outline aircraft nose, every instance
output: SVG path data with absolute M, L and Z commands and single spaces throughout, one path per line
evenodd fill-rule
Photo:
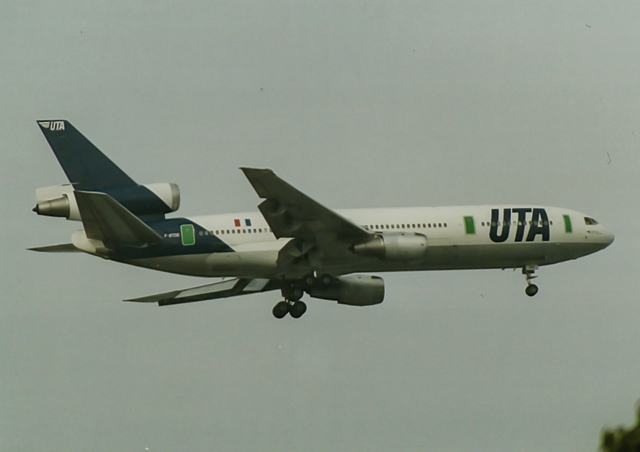
M 613 232 L 608 228 L 607 227 L 603 227 L 603 235 L 602 237 L 604 244 L 605 242 L 605 246 L 609 246 L 615 240 L 615 236 Z

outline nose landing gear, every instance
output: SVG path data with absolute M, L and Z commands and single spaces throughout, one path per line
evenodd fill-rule
M 531 280 L 537 277 L 534 272 L 538 269 L 538 265 L 531 264 L 526 266 L 522 268 L 522 274 L 524 274 L 526 278 L 527 286 L 525 292 L 529 297 L 533 297 L 538 293 L 539 289 L 537 285 L 531 283 Z

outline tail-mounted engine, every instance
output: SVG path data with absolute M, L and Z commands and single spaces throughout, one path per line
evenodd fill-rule
M 153 215 L 162 215 L 178 210 L 180 203 L 180 194 L 178 186 L 172 183 L 158 183 L 154 184 L 140 185 L 122 188 L 99 190 L 110 196 L 132 213 L 138 216 Z M 67 184 L 36 189 L 37 204 L 33 210 L 40 215 L 59 217 L 77 221 L 81 220 L 72 185 Z
M 386 233 L 377 235 L 372 239 L 366 242 L 352 245 L 352 253 L 362 256 L 375 257 L 386 260 L 417 260 L 423 257 L 426 253 L 428 245 L 428 241 L 425 235 L 414 233 Z

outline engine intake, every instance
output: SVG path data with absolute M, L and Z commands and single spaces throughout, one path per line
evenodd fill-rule
M 336 278 L 328 284 L 320 287 L 316 287 L 306 292 L 312 297 L 336 301 L 340 304 L 355 306 L 368 306 L 382 303 L 384 296 L 384 282 L 382 278 L 376 276 L 366 275 L 350 275 Z
M 397 233 L 393 234 L 381 234 L 366 242 L 353 245 L 352 250 L 354 254 L 362 256 L 375 257 L 387 260 L 416 260 L 422 258 L 426 253 L 428 245 L 427 237 L 421 234 L 413 233 Z

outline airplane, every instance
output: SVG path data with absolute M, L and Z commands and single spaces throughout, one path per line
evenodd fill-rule
M 166 217 L 180 208 L 180 190 L 173 183 L 137 184 L 65 119 L 36 121 L 71 183 L 36 189 L 36 214 L 82 222 L 83 228 L 71 234 L 71 243 L 29 249 L 41 252 L 83 252 L 106 259 L 165 272 L 203 277 L 220 277 L 222 281 L 191 288 L 125 300 L 165 306 L 279 290 L 283 299 L 274 306 L 272 313 L 276 318 L 299 318 L 308 310 L 302 296 L 335 301 L 339 304 L 355 306 L 377 305 L 384 300 L 385 288 L 383 279 L 370 273 L 388 272 L 469 269 L 521 269 L 526 281 L 525 295 L 535 296 L 539 288 L 532 282 L 539 267 L 579 258 L 604 249 L 615 240 L 611 230 L 588 215 L 568 209 L 535 205 L 493 205 L 332 210 L 314 200 L 280 178 L 270 169 L 240 168 L 262 201 L 258 206 L 258 211 L 190 217 Z

